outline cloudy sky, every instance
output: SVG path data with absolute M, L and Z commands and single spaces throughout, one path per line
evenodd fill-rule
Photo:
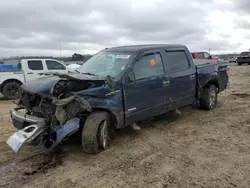
M 124 45 L 154 43 L 173 43 L 184 44 L 188 46 L 190 50 L 207 50 L 211 47 L 211 53 L 239 52 L 250 48 L 250 0 L 138 0 L 43 0 L 39 1 L 31 0 L 8 0 L 6 1 L 0 0 L 0 56 L 4 57 L 22 55 L 60 55 L 60 49 L 63 56 L 71 55 L 75 52 L 80 53 L 94 53 L 106 47 Z

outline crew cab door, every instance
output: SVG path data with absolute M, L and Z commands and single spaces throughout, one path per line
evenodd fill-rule
M 44 65 L 42 60 L 38 60 L 34 59 L 35 60 L 22 60 L 21 65 L 22 65 L 22 69 L 24 74 L 25 82 L 34 80 L 35 79 L 39 78 L 44 77 Z
M 149 51 L 142 54 L 136 61 L 133 66 L 125 76 L 123 82 L 124 105 L 125 117 L 125 124 L 128 125 L 134 122 L 166 112 L 166 87 L 168 87 L 169 81 L 167 76 L 165 75 L 161 56 L 160 51 Z
M 192 104 L 194 100 L 196 92 L 196 69 L 191 57 L 190 53 L 187 52 L 185 48 L 181 48 L 179 49 L 165 49 L 163 55 L 163 59 L 165 71 L 169 78 L 169 84 L 170 86 L 167 93 L 167 105 L 168 109 L 172 110 L 173 109 Z
M 46 72 L 53 73 L 60 73 L 64 74 L 68 73 L 68 70 L 65 65 L 55 60 L 45 60 Z

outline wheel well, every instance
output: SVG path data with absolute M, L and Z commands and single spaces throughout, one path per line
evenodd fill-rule
M 211 80 L 204 85 L 203 88 L 203 89 L 207 87 L 209 86 L 207 85 L 215 85 L 219 91 L 219 84 L 217 80 L 216 79 L 212 79 L 214 80 Z
M 5 80 L 1 85 L 0 91 L 2 92 L 4 86 L 8 83 L 15 82 L 21 85 L 24 84 L 22 82 L 16 79 L 7 79 L 9 80 Z
M 116 117 L 113 113 L 113 112 L 107 109 L 103 108 L 93 108 L 93 111 L 104 111 L 108 113 L 110 115 L 113 127 L 114 128 L 117 123 L 117 121 Z

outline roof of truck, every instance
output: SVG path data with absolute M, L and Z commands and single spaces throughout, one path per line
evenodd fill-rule
M 181 48 L 185 47 L 184 45 L 174 44 L 148 44 L 146 45 L 135 45 L 125 46 L 121 46 L 108 48 L 105 50 L 110 51 L 119 51 L 134 52 L 138 52 L 148 50 L 153 50 L 153 49 L 165 47 L 166 48 L 178 48 L 183 47 Z

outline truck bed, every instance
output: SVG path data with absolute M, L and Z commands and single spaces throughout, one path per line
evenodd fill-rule
M 205 60 L 201 59 L 193 59 L 195 65 L 200 65 L 214 63 L 212 64 L 217 63 L 218 63 L 218 60 L 209 60 L 203 59 Z
M 219 81 L 218 84 L 219 92 L 222 91 L 227 88 L 228 82 L 228 75 L 227 70 L 228 72 L 229 63 L 225 61 L 219 61 L 215 63 L 209 62 L 201 64 L 195 64 L 197 70 L 198 82 L 199 85 L 206 85 L 207 82 L 213 80 L 217 80 Z M 212 76 L 212 79 L 211 78 Z

